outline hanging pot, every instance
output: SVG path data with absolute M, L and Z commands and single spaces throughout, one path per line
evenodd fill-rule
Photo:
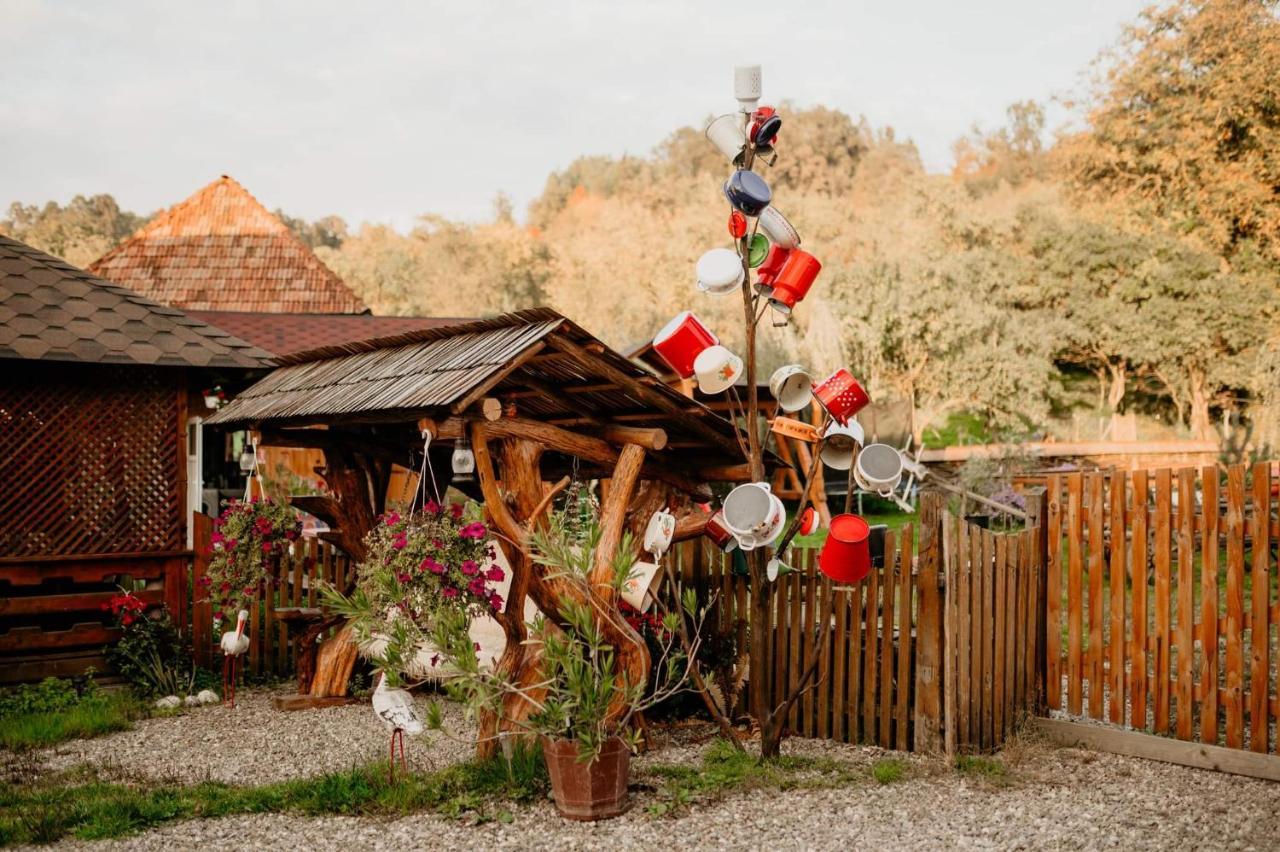
M 672 542 L 676 525 L 676 519 L 670 511 L 662 509 L 652 515 L 647 527 L 643 544 L 645 551 L 659 558 L 668 550 Z
M 775 310 L 784 315 L 790 314 L 795 305 L 805 297 L 812 286 L 821 269 L 821 263 L 812 255 L 798 248 L 791 250 L 783 266 L 772 283 L 773 291 L 770 297 L 770 304 Z
M 633 564 L 631 571 L 623 586 L 621 596 L 624 601 L 637 610 L 642 612 L 646 611 L 653 605 L 658 586 L 661 579 L 660 566 L 656 563 L 640 561 Z
M 749 170 L 739 169 L 725 183 L 723 189 L 725 197 L 735 209 L 748 216 L 758 216 L 769 204 L 773 196 L 768 185 L 760 176 Z
M 756 290 L 767 296 L 771 293 L 773 283 L 785 263 L 790 250 L 781 247 L 775 243 L 771 247 L 763 262 L 757 269 L 757 279 Z
M 694 370 L 699 388 L 703 393 L 711 395 L 722 393 L 734 384 L 743 373 L 744 364 L 742 359 L 724 346 L 714 345 L 700 352 L 694 362 Z
M 766 258 L 770 248 L 770 244 L 768 239 L 764 234 L 756 233 L 751 238 L 749 242 L 748 255 L 748 264 L 750 268 L 756 268 L 760 266 Z
M 721 152 L 733 165 L 738 166 L 742 163 L 747 141 L 743 125 L 743 117 L 738 114 L 727 114 L 716 117 L 705 128 L 705 136 L 717 150 Z
M 776 113 L 773 107 L 760 106 L 753 115 L 749 135 L 755 146 L 768 147 L 772 146 L 782 125 L 782 120 Z
M 775 502 L 769 483 L 754 482 L 740 485 L 734 488 L 724 500 L 722 510 L 726 527 L 742 542 L 744 538 L 751 538 L 766 533 L 775 522 L 780 504 Z
M 841 368 L 826 379 L 814 386 L 813 393 L 828 414 L 839 423 L 844 424 L 870 402 L 866 392 L 846 369 Z
M 787 365 L 776 369 L 769 379 L 769 386 L 771 393 L 783 411 L 790 413 L 798 411 L 808 406 L 812 399 L 812 380 L 806 370 L 799 365 Z
M 818 559 L 820 570 L 834 581 L 841 583 L 852 583 L 860 581 L 869 573 L 871 566 L 869 543 L 870 527 L 862 517 L 851 514 L 842 514 L 832 518 L 828 536 Z
M 685 311 L 673 318 L 655 337 L 652 345 L 659 356 L 682 378 L 690 378 L 694 373 L 694 362 L 698 355 L 707 348 L 718 344 L 718 339 L 691 311 Z
M 804 536 L 812 535 L 821 527 L 821 519 L 819 514 L 811 505 L 802 513 L 798 529 L 798 534 Z
M 894 447 L 880 442 L 866 445 L 858 454 L 854 472 L 855 481 L 864 490 L 885 497 L 891 496 L 902 478 L 903 468 L 901 453 Z
M 716 295 L 721 295 L 733 292 L 739 289 L 745 275 L 740 259 L 736 253 L 728 249 L 718 248 L 707 251 L 701 257 L 696 265 L 697 286 L 700 291 Z
M 773 245 L 788 249 L 793 249 L 800 245 L 801 239 L 796 230 L 785 216 L 771 205 L 760 214 L 759 221 L 759 227 L 767 236 Z
M 858 447 L 864 443 L 865 436 L 864 431 L 858 421 L 851 419 L 848 423 L 843 425 L 832 421 L 823 437 L 823 444 L 820 454 L 822 461 L 826 466 L 839 470 L 849 470 L 858 451 Z
M 744 551 L 748 551 L 773 544 L 782 534 L 786 524 L 786 515 L 785 508 L 781 500 L 775 495 L 770 495 L 772 507 L 771 520 L 768 526 L 763 532 L 753 535 L 745 535 L 738 538 L 740 548 Z

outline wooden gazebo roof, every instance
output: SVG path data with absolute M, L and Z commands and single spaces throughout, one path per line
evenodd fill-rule
M 495 398 L 502 404 L 503 416 L 489 425 L 494 436 L 518 428 L 556 428 L 601 444 L 626 427 L 661 428 L 668 439 L 654 453 L 655 461 L 672 472 L 687 471 L 690 482 L 734 477 L 724 474 L 741 462 L 740 436 L 735 425 L 660 381 L 551 308 L 539 308 L 472 322 L 322 348 L 277 359 L 278 368 L 227 405 L 209 421 L 281 428 L 327 424 L 335 428 L 357 424 L 412 424 L 424 416 L 440 422 L 442 440 L 462 435 L 461 419 L 482 417 L 480 403 Z

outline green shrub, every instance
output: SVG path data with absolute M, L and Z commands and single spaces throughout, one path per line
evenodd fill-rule
M 144 698 L 190 694 L 195 688 L 195 672 L 190 644 L 174 624 L 166 609 L 152 616 L 141 612 L 141 602 L 126 591 L 112 600 L 122 634 L 120 641 L 106 649 L 107 660 L 139 696 Z M 136 601 L 137 609 L 125 608 L 122 613 L 115 605 L 117 601 Z
M 46 678 L 36 684 L 24 684 L 0 693 L 0 718 L 28 714 L 51 713 L 71 709 L 84 700 L 97 697 L 99 692 L 91 670 L 85 676 L 76 679 Z
M 889 784 L 900 780 L 905 776 L 907 767 L 904 761 L 894 758 L 884 758 L 876 762 L 872 767 L 872 776 L 879 784 Z

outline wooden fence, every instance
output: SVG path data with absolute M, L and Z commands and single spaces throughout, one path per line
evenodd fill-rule
M 1042 607 L 1042 538 L 1037 527 L 1011 534 L 991 533 L 952 518 L 944 535 L 940 495 L 930 494 L 923 500 L 917 557 L 915 531 L 910 525 L 886 536 L 884 565 L 873 570 L 866 580 L 850 586 L 834 585 L 816 569 L 816 549 L 793 550 L 790 561 L 798 572 L 780 577 L 771 620 L 771 659 L 767 672 L 778 694 L 799 681 L 805 661 L 816 645 L 822 618 L 832 619 L 827 643 L 820 651 L 817 682 L 792 709 L 788 727 L 794 734 L 905 750 L 996 749 L 1022 714 L 1032 709 L 1041 683 L 1036 652 Z M 684 585 L 718 592 L 717 617 L 720 628 L 735 631 L 738 649 L 747 647 L 748 585 L 745 577 L 734 573 L 731 560 L 699 541 L 677 547 L 675 566 Z M 944 561 L 944 537 L 952 547 Z
M 1050 476 L 1048 483 L 1047 668 L 1049 706 L 1077 715 L 1193 741 L 1264 752 L 1277 749 L 1269 728 L 1280 714 L 1275 684 L 1277 655 L 1274 628 L 1280 624 L 1280 604 L 1271 560 L 1278 533 L 1272 496 L 1276 483 L 1269 464 L 1231 465 L 1224 474 L 1215 467 Z
M 277 571 L 278 583 L 258 595 L 248 608 L 250 613 L 248 630 L 251 642 L 243 670 L 254 675 L 287 676 L 294 672 L 297 650 L 293 641 L 306 625 L 294 617 L 304 610 L 315 610 L 320 607 L 319 587 L 324 582 L 342 587 L 355 567 L 345 553 L 333 545 L 313 538 L 297 541 L 294 554 L 280 557 Z M 212 606 L 200 583 L 207 569 L 213 519 L 201 514 L 195 514 L 193 524 L 196 557 L 193 564 L 192 637 L 197 663 L 211 668 L 220 663 L 221 656 L 217 649 L 218 637 L 212 629 Z

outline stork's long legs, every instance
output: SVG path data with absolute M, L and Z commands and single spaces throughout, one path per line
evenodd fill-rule
M 400 764 L 405 773 L 408 773 L 407 761 L 405 755 L 405 735 L 403 729 L 397 728 L 392 730 L 389 746 L 389 771 L 388 780 L 391 784 L 394 780 L 394 775 L 396 767 L 396 750 L 397 738 L 399 743 L 399 752 Z
M 235 692 L 239 655 L 224 655 L 223 703 L 228 705 L 234 709 L 235 705 Z

